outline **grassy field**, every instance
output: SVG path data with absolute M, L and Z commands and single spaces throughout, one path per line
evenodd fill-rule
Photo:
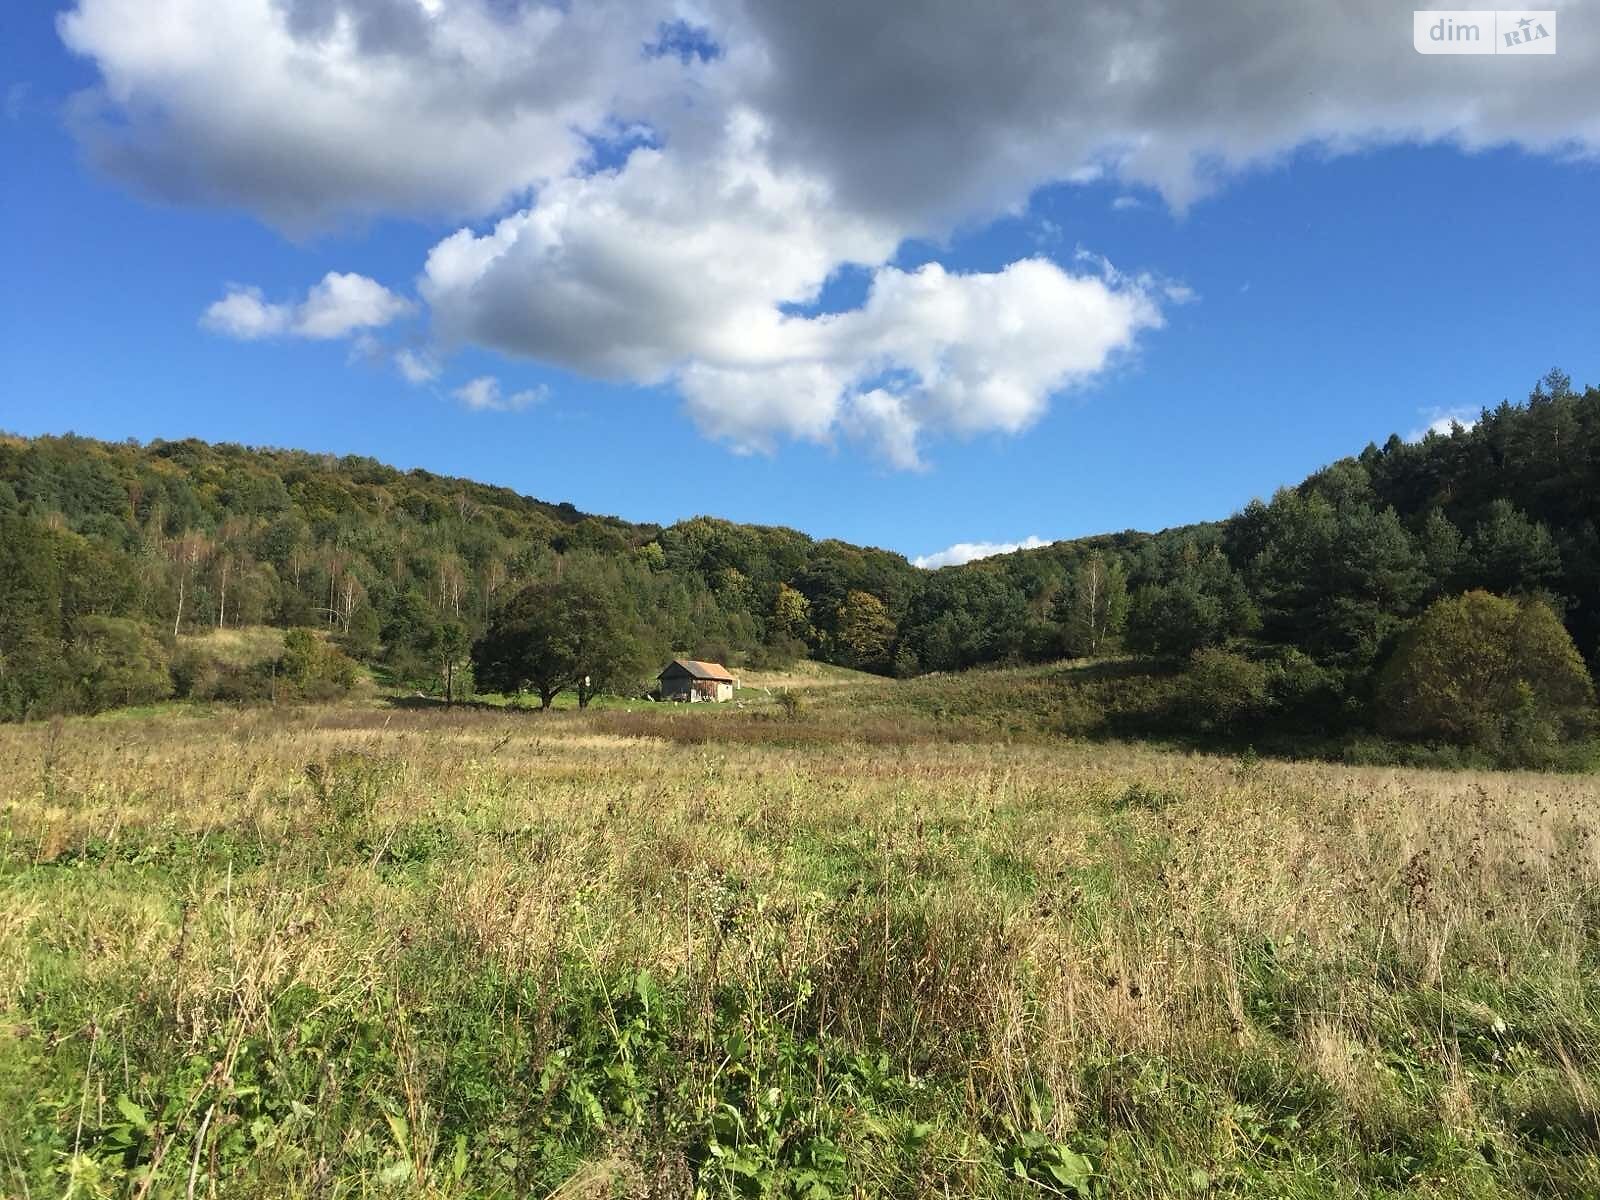
M 178 710 L 0 729 L 0 1194 L 19 1197 L 484 1196 L 1600 1196 L 1600 786 L 1594 778 L 1285 764 L 1071 742 L 962 708 L 965 682 L 860 685 L 821 675 L 753 688 L 746 706 L 533 713 L 358 703 L 323 708 Z M 783 685 L 802 692 L 796 716 L 772 699 Z

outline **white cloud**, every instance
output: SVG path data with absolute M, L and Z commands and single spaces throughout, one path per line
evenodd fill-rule
M 1122 194 L 1113 199 L 1111 207 L 1116 211 L 1127 211 L 1144 207 L 1139 198 L 1130 194 Z
M 1412 442 L 1417 442 L 1432 434 L 1443 436 L 1449 436 L 1457 426 L 1465 430 L 1470 430 L 1476 425 L 1480 414 L 1477 409 L 1463 408 L 1444 409 L 1438 407 L 1421 411 L 1428 423 L 1408 434 L 1406 440 Z
M 441 336 L 612 378 L 677 385 L 699 428 L 743 451 L 770 451 L 784 436 L 825 442 L 839 432 L 867 439 L 895 466 L 916 467 L 923 433 L 1019 432 L 1038 418 L 1052 393 L 1093 377 L 1143 329 L 1159 326 L 1158 292 L 1148 277 L 1070 274 L 1046 259 L 1025 259 L 989 274 L 952 274 L 933 263 L 911 273 L 882 265 L 899 241 L 892 228 L 830 207 L 825 184 L 810 175 L 772 167 L 767 129 L 753 113 L 737 112 L 714 134 L 715 153 L 697 161 L 652 149 L 638 150 L 620 170 L 552 184 L 533 205 L 480 235 L 462 229 L 431 251 L 420 286 Z M 811 302 L 841 261 L 873 265 L 870 295 L 859 310 L 813 316 L 785 315 L 784 304 Z
M 295 314 L 293 332 L 298 336 L 316 339 L 331 339 L 345 336 L 356 330 L 383 326 L 414 311 L 414 305 L 371 279 L 358 274 L 330 272 L 312 288 Z
M 1029 536 L 1017 542 L 980 542 L 958 543 L 932 554 L 913 558 L 912 562 L 915 567 L 930 570 L 953 565 L 959 565 L 980 559 L 1011 553 L 1019 550 L 1040 548 L 1053 543 L 1036 536 Z
M 209 306 L 200 318 L 203 326 L 213 332 L 244 340 L 289 336 L 320 340 L 341 338 L 362 330 L 383 326 L 414 311 L 416 306 L 366 276 L 329 272 L 299 303 L 274 303 L 266 301 L 260 288 L 230 283 L 223 298 Z
M 229 284 L 224 297 L 208 307 L 201 319 L 202 325 L 213 332 L 244 340 L 279 336 L 287 332 L 292 322 L 293 306 L 267 303 L 259 288 L 237 284 Z
M 434 355 L 426 351 L 415 351 L 408 348 L 403 348 L 394 355 L 395 365 L 407 382 L 418 386 L 436 381 L 442 372 L 441 364 Z
M 786 317 L 777 326 L 773 361 L 698 362 L 678 380 L 691 414 L 704 431 L 746 449 L 768 450 L 773 431 L 824 441 L 835 429 L 869 440 L 895 467 L 920 466 L 919 441 L 924 434 L 1018 433 L 1038 419 L 1052 394 L 1093 377 L 1142 330 L 1162 323 L 1156 303 L 1140 285 L 1069 274 L 1046 259 L 1026 259 L 991 274 L 953 274 L 932 263 L 912 273 L 884 267 L 875 273 L 866 302 L 859 310 L 811 318 Z
M 1180 209 L 1247 168 L 1273 163 L 1300 146 L 1341 154 L 1381 144 L 1446 141 L 1470 150 L 1511 143 L 1539 152 L 1594 155 L 1600 147 L 1600 40 L 1567 42 L 1536 78 L 1488 55 L 1434 61 L 1418 56 L 1391 0 L 1286 6 L 1274 0 L 1204 4 L 1158 0 L 1131 6 L 1115 0 L 1023 0 L 997 8 L 964 0 L 817 0 L 802 5 L 728 1 L 717 7 L 731 45 L 749 41 L 762 49 L 746 85 L 779 132 L 784 159 L 816 169 L 837 186 L 839 202 L 861 211 L 893 214 L 913 225 L 941 224 L 1005 210 L 1042 183 L 1090 174 L 1156 189 Z
M 1538 152 L 1594 154 L 1600 143 L 1600 40 L 1576 38 L 1521 71 L 1492 56 L 1420 58 L 1388 0 L 1289 6 L 1270 0 L 1226 3 L 1020 0 L 1001 11 L 965 0 L 818 0 L 800 5 L 738 0 L 596 0 L 574 5 L 480 0 L 79 0 L 57 22 L 65 44 L 99 68 L 100 85 L 76 103 L 76 130 L 101 166 L 170 200 L 243 206 L 289 228 L 323 225 L 347 213 L 492 213 L 510 198 L 584 168 L 594 139 L 648 126 L 677 151 L 683 126 L 739 106 L 758 113 L 774 139 L 774 166 L 820 179 L 833 206 L 919 234 L 1011 209 L 1042 183 L 1110 178 L 1155 188 L 1180 207 L 1242 171 L 1309 144 L 1335 154 L 1396 142 L 1449 142 L 1470 149 L 1513 143 Z M 665 21 L 702 23 L 722 52 L 714 57 L 642 54 Z
M 824 183 L 800 172 L 781 173 L 770 165 L 767 129 L 755 114 L 739 110 L 717 129 L 697 131 L 708 144 L 688 154 L 641 148 L 617 171 L 565 179 L 542 190 L 533 206 L 503 220 L 481 237 L 466 228 L 437 244 L 428 256 L 420 287 L 442 336 L 554 362 L 591 375 L 658 381 L 689 360 L 768 362 L 782 357 L 784 334 L 780 303 L 813 300 L 833 269 L 843 262 L 880 263 L 893 253 L 899 239 L 893 227 L 859 218 L 830 204 Z
M 639 50 L 665 14 L 664 6 L 600 0 L 570 6 L 483 0 L 80 0 L 57 20 L 65 44 L 97 65 L 102 82 L 73 102 L 73 128 L 97 164 L 143 191 L 169 201 L 242 206 L 295 233 L 324 228 L 344 217 L 394 213 L 465 215 L 487 213 L 518 192 L 577 168 L 591 152 L 586 136 L 616 132 L 618 115 L 644 105 L 656 79 L 688 71 L 673 58 L 646 60 Z
M 372 366 L 386 365 L 390 360 L 389 348 L 377 337 L 369 333 L 361 332 L 351 338 L 347 358 L 349 364 L 360 364 Z
M 1600 152 L 1600 39 L 1571 39 L 1560 55 L 1514 63 L 1492 57 L 1420 58 L 1387 1 L 1287 7 L 1272 0 L 1228 3 L 1023 0 L 996 8 L 958 0 L 817 0 L 801 5 L 738 0 L 229 0 L 78 0 L 58 21 L 64 42 L 98 68 L 99 84 L 72 104 L 73 126 L 94 162 L 143 191 L 172 201 L 240 207 L 295 233 L 356 216 L 449 214 L 470 223 L 432 248 L 419 284 L 441 352 L 472 344 L 602 377 L 676 386 L 698 426 L 742 451 L 767 451 L 783 439 L 863 439 L 896 466 L 917 467 L 930 438 L 1025 430 L 1056 391 L 1092 380 L 1193 293 L 1182 283 L 1088 259 L 1086 268 L 1027 258 L 984 274 L 892 267 L 899 247 L 1024 211 L 1035 188 L 1097 181 L 1119 188 L 1113 208 L 1157 193 L 1175 210 L 1302 147 L 1330 155 L 1395 144 L 1507 145 L 1568 158 Z M 240 337 L 336 337 L 391 321 L 406 302 L 363 277 L 331 275 L 301 303 L 271 303 L 256 289 L 233 288 L 205 314 L 207 326 Z M 853 312 L 801 316 L 844 267 L 867 271 L 867 301 Z M 673 19 L 704 27 L 718 54 L 645 52 Z M 439 366 L 395 359 L 405 378 L 426 382 Z
M 548 396 L 548 389 L 542 385 L 538 387 L 505 394 L 498 379 L 491 376 L 481 376 L 473 379 L 455 390 L 452 394 L 465 408 L 475 412 L 510 412 L 519 411 L 543 401 Z

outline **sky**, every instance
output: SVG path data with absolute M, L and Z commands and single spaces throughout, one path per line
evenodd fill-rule
M 1556 9 L 1554 54 L 1419 55 L 1410 9 L 1375 0 L 1333 4 L 911 0 L 625 0 L 79 0 L 0 11 L 0 430 L 141 439 L 188 437 L 354 454 L 490 482 L 581 509 L 663 524 L 703 513 L 886 547 L 930 566 L 1059 538 L 1220 518 L 1341 456 L 1524 396 L 1551 366 L 1600 384 L 1600 2 Z

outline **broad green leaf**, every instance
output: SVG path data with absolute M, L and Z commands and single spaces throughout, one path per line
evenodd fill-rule
M 115 1105 L 119 1112 L 133 1126 L 141 1131 L 148 1130 L 150 1123 L 149 1117 L 141 1107 L 134 1102 L 126 1094 L 120 1094 L 116 1097 Z
M 385 1186 L 393 1186 L 407 1181 L 412 1176 L 412 1166 L 410 1162 L 402 1160 L 383 1168 L 378 1174 L 378 1181 Z
M 1086 1160 L 1076 1155 L 1065 1155 L 1064 1161 L 1048 1162 L 1046 1168 L 1051 1177 L 1058 1183 L 1071 1189 L 1078 1190 L 1086 1186 L 1091 1174 Z
M 386 1113 L 385 1117 L 397 1145 L 403 1152 L 408 1149 L 408 1125 L 404 1117 L 391 1113 Z

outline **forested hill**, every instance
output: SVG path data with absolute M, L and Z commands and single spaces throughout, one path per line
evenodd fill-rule
M 136 621 L 154 637 L 189 629 L 237 625 L 322 626 L 353 654 L 421 683 L 435 668 L 441 623 L 475 636 L 498 607 L 527 582 L 578 569 L 604 581 L 649 660 L 676 652 L 739 663 L 777 661 L 803 654 L 896 675 L 1126 650 L 1156 661 L 1178 661 L 1223 642 L 1259 661 L 1292 662 L 1330 709 L 1353 710 L 1402 629 L 1433 599 L 1475 588 L 1547 599 L 1592 664 L 1600 645 L 1600 389 L 1576 393 L 1565 376 L 1551 371 L 1523 404 L 1500 404 L 1470 426 L 1408 444 L 1394 436 L 1222 521 L 1149 535 L 1131 532 L 1084 539 L 927 573 L 897 554 L 701 516 L 666 528 L 594 516 L 473 482 L 387 467 L 372 460 L 186 441 L 109 444 L 76 437 L 0 438 L 0 713 L 46 710 L 74 687 L 59 667 L 86 619 Z
M 431 642 L 442 620 L 478 631 L 495 608 L 526 582 L 574 567 L 602 572 L 653 652 L 684 651 L 734 661 L 832 651 L 838 612 L 853 592 L 903 613 L 921 574 L 899 555 L 806 536 L 793 530 L 697 518 L 667 528 L 590 515 L 475 482 L 385 466 L 373 460 L 198 442 L 106 443 L 74 436 L 27 438 L 0 435 L 1 600 L 8 601 L 2 647 L 15 663 L 26 639 L 36 647 L 71 639 L 75 621 L 90 615 L 133 618 L 165 631 L 261 624 L 326 627 L 359 656 L 381 660 L 404 679 L 432 670 Z

